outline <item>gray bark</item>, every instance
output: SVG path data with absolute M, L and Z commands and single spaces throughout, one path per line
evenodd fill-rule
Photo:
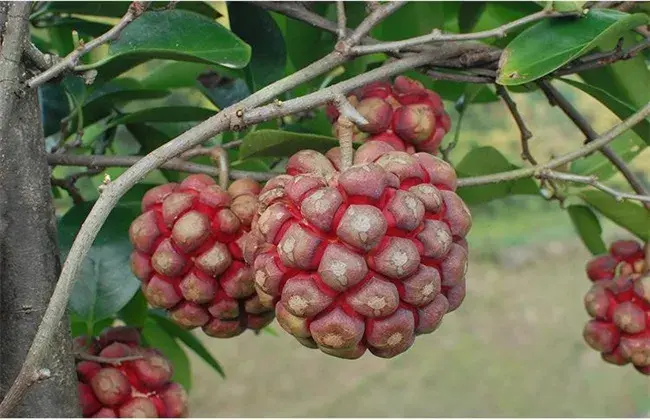
M 22 366 L 51 295 L 60 271 L 60 265 L 55 218 L 38 101 L 36 91 L 18 92 L 15 76 L 24 77 L 21 64 L 19 73 L 11 72 L 11 77 L 2 81 L 3 106 L 0 110 L 0 120 L 8 131 L 0 130 L 0 401 L 11 386 Z M 80 417 L 76 389 L 76 379 L 68 320 L 66 316 L 58 326 L 53 339 L 49 344 L 48 355 L 42 367 L 51 371 L 51 377 L 34 384 L 25 395 L 20 405 L 10 414 L 15 417 Z M 17 51 L 1 50 L 0 58 L 13 60 Z M 4 10 L 0 3 L 0 22 Z M 14 19 L 10 12 L 8 25 Z M 15 96 L 7 101 L 9 95 Z

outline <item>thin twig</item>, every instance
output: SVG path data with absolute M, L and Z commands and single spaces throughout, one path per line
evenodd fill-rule
M 350 103 L 346 96 L 339 92 L 335 93 L 334 103 L 338 110 L 340 114 L 344 116 L 353 123 L 360 127 L 367 125 L 369 123 L 367 119 Z
M 506 89 L 501 85 L 496 85 L 497 94 L 502 98 L 512 116 L 515 121 L 520 132 L 520 138 L 522 150 L 521 158 L 525 161 L 529 161 L 532 165 L 537 165 L 537 162 L 531 154 L 529 146 L 529 140 L 533 135 L 527 127 L 520 113 L 516 104 Z
M 48 164 L 52 165 L 65 166 L 98 167 L 104 168 L 111 167 L 132 167 L 145 157 L 143 156 L 115 156 L 93 155 L 55 154 L 49 153 L 47 157 Z M 220 175 L 219 169 L 212 166 L 188 162 L 181 158 L 177 158 L 166 161 L 159 168 L 194 174 L 204 174 L 216 177 Z M 230 179 L 252 178 L 259 181 L 267 181 L 278 173 L 271 173 L 231 170 L 229 174 Z
M 71 182 L 67 179 L 51 178 L 51 184 L 64 190 L 69 194 L 73 201 L 75 205 L 83 203 L 84 199 L 80 192 L 76 187 L 73 182 Z
M 442 72 L 434 70 L 426 70 L 426 74 L 432 78 L 438 80 L 452 81 L 456 82 L 467 83 L 477 83 L 481 84 L 494 83 L 495 79 L 490 77 L 469 75 L 457 73 L 452 73 Z
M 218 179 L 220 187 L 224 190 L 227 190 L 229 183 L 229 163 L 227 151 L 220 147 L 214 147 L 211 151 L 210 156 L 213 162 L 218 165 L 219 174 Z
M 598 178 L 594 176 L 584 176 L 572 174 L 545 169 L 539 172 L 537 178 L 541 179 L 566 181 L 591 185 L 592 186 L 613 196 L 619 202 L 626 200 L 636 200 L 645 203 L 650 203 L 650 196 L 644 195 L 632 194 L 618 191 L 598 181 Z
M 62 60 L 45 71 L 27 81 L 26 84 L 29 88 L 34 88 L 43 84 L 59 75 L 67 70 L 72 70 L 76 65 L 80 58 L 92 50 L 110 41 L 117 39 L 124 28 L 137 18 L 143 14 L 150 2 L 143 2 L 133 1 L 127 11 L 118 24 L 102 35 L 94 39 L 87 43 L 82 44 Z
M 51 67 L 55 59 L 53 55 L 43 53 L 31 42 L 27 42 L 25 46 L 24 53 L 25 57 L 39 70 L 43 71 Z
M 568 101 L 564 95 L 547 80 L 541 80 L 538 84 L 547 95 L 553 98 L 554 101 L 573 122 L 578 128 L 587 138 L 587 143 L 591 142 L 598 137 L 598 134 L 589 123 L 585 117 Z M 650 191 L 645 187 L 643 183 L 630 169 L 623 160 L 618 157 L 612 149 L 606 146 L 600 149 L 603 154 L 622 174 L 636 193 L 645 196 L 650 195 Z M 646 204 L 646 208 L 650 211 L 650 205 Z
M 337 10 L 338 37 L 339 40 L 341 40 L 345 37 L 347 30 L 347 23 L 344 0 L 337 0 L 336 4 Z
M 353 139 L 353 133 L 354 124 L 346 116 L 341 113 L 336 123 L 336 131 L 339 142 L 341 153 L 341 171 L 345 171 L 352 166 L 354 156 Z
M 533 167 L 476 177 L 459 179 L 458 186 L 465 187 L 502 182 L 534 176 L 543 170 L 556 168 L 592 153 L 606 145 L 612 141 L 618 136 L 634 126 L 650 115 L 650 102 L 627 119 L 616 125 L 605 133 L 579 149 L 556 158 L 544 164 L 541 164 Z
M 505 37 L 509 31 L 516 28 L 542 19 L 572 16 L 579 16 L 580 12 L 559 12 L 545 9 L 498 27 L 494 29 L 472 33 L 464 34 L 445 34 L 438 30 L 434 30 L 430 34 L 398 41 L 380 43 L 372 45 L 365 45 L 352 48 L 353 54 L 366 54 L 390 51 L 399 51 L 405 48 L 433 42 L 443 42 L 476 40 L 494 37 Z
M 594 53 L 577 60 L 555 71 L 551 75 L 555 77 L 576 73 L 606 66 L 618 61 L 627 60 L 633 58 L 650 46 L 650 39 L 644 39 L 644 40 L 626 49 L 618 47 L 611 51 L 603 53 Z
M 134 355 L 119 357 L 104 357 L 92 355 L 84 352 L 78 352 L 73 356 L 78 360 L 88 361 L 105 364 L 109 364 L 114 366 L 118 366 L 125 362 L 140 360 L 145 357 L 142 355 Z
M 386 18 L 395 12 L 400 8 L 406 4 L 406 1 L 393 1 L 386 3 L 372 11 L 344 41 L 348 48 L 352 48 L 366 36 L 371 30 L 374 27 Z

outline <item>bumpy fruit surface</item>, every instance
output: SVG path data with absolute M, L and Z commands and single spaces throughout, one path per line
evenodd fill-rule
M 456 176 L 452 166 L 427 153 L 409 154 L 395 150 L 387 143 L 373 142 L 362 145 L 356 153 L 353 167 L 339 172 L 340 148 L 331 149 L 326 156 L 311 150 L 303 150 L 292 156 L 287 164 L 287 174 L 278 176 L 268 182 L 260 195 L 260 212 L 254 223 L 244 252 L 248 262 L 254 261 L 256 287 L 263 304 L 276 308 L 276 316 L 281 326 L 305 345 L 342 358 L 358 359 L 368 348 L 376 356 L 389 358 L 406 351 L 414 342 L 416 335 L 434 332 L 446 313 L 456 309 L 464 298 L 468 252 L 465 237 L 472 225 L 469 210 L 456 193 Z
M 141 347 L 139 331 L 129 327 L 117 327 L 107 329 L 98 337 L 75 337 L 75 350 L 81 359 L 76 366 L 78 381 L 78 392 L 83 417 L 110 417 L 131 418 L 135 417 L 158 418 L 179 418 L 188 416 L 187 395 L 183 387 L 171 381 L 173 368 L 169 360 L 156 350 Z M 124 358 L 135 360 L 118 361 Z
M 602 358 L 607 362 L 618 365 L 632 364 L 639 372 L 650 376 L 650 275 L 642 246 L 636 241 L 625 240 L 612 243 L 608 254 L 598 256 L 589 261 L 586 267 L 587 274 L 593 285 L 584 298 L 585 307 L 592 318 L 585 326 L 583 335 L 588 345 L 602 354 Z
M 355 141 L 382 141 L 391 144 L 396 150 L 409 152 L 420 151 L 436 154 L 444 136 L 450 129 L 451 124 L 449 116 L 445 111 L 441 99 L 437 93 L 427 89 L 419 82 L 404 76 L 398 76 L 392 85 L 388 82 L 376 82 L 363 87 L 347 98 L 367 120 L 368 124 L 356 129 Z M 337 108 L 333 105 L 328 105 L 326 112 L 330 122 L 334 123 L 339 115 Z
M 225 338 L 241 334 L 246 328 L 258 330 L 269 324 L 273 318 L 273 313 L 261 305 L 254 289 L 252 268 L 245 263 L 242 254 L 242 244 L 256 210 L 259 185 L 254 181 L 246 179 L 233 182 L 226 192 L 220 188 L 213 179 L 205 175 L 191 175 L 178 184 L 172 183 L 154 187 L 143 196 L 142 213 L 131 225 L 129 232 L 134 249 L 131 258 L 132 270 L 142 282 L 142 289 L 147 300 L 152 306 L 167 309 L 175 322 L 186 328 L 202 327 L 203 331 L 210 336 Z

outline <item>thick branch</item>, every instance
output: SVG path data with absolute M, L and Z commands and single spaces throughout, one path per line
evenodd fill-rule
M 29 88 L 34 88 L 39 86 L 56 77 L 67 70 L 72 70 L 76 65 L 80 58 L 92 50 L 106 43 L 118 38 L 123 29 L 127 26 L 134 20 L 144 13 L 150 2 L 140 2 L 134 1 L 129 7 L 127 11 L 118 24 L 102 35 L 85 44 L 82 44 L 62 60 L 45 71 L 27 81 L 26 84 Z
M 591 142 L 599 135 L 593 128 L 582 114 L 548 81 L 543 80 L 538 83 L 546 94 L 553 99 L 553 100 L 574 123 L 587 138 L 587 142 Z M 631 170 L 622 159 L 620 159 L 610 147 L 606 146 L 600 149 L 604 156 L 608 158 L 612 164 L 616 166 L 626 179 L 632 188 L 637 194 L 645 196 L 650 195 L 649 191 Z M 646 204 L 646 208 L 650 209 L 650 205 Z
M 462 187 L 466 187 L 507 181 L 534 176 L 538 175 L 542 170 L 555 168 L 590 154 L 608 144 L 618 136 L 637 124 L 650 115 L 650 101 L 641 109 L 619 124 L 618 124 L 601 136 L 577 150 L 554 159 L 546 163 L 532 167 L 478 177 L 459 179 L 458 185 Z
M 465 34 L 444 34 L 438 30 L 434 30 L 431 34 L 416 37 L 404 40 L 360 46 L 353 48 L 352 52 L 356 54 L 365 54 L 392 51 L 399 51 L 405 48 L 433 42 L 443 42 L 477 40 L 493 37 L 505 37 L 509 31 L 516 28 L 542 19 L 549 18 L 569 16 L 576 16 L 576 12 L 558 12 L 550 10 L 543 10 L 532 14 L 490 30 Z
M 143 159 L 143 156 L 116 156 L 94 155 L 54 154 L 47 154 L 48 165 L 65 166 L 96 167 L 102 168 L 113 167 L 129 167 L 133 166 Z M 219 169 L 212 166 L 188 162 L 179 158 L 169 160 L 161 165 L 159 168 L 195 174 L 204 174 L 219 178 L 220 173 Z M 229 170 L 229 179 L 251 178 L 260 181 L 265 181 L 278 174 L 270 173 L 254 172 L 234 170 Z
M 16 97 L 19 84 L 20 62 L 28 30 L 28 18 L 31 7 L 31 3 L 27 2 L 12 2 L 6 13 L 7 19 L 5 26 L 3 43 L 0 47 L 0 141 L 4 141 Z
M 650 196 L 646 195 L 631 194 L 618 191 L 606 185 L 599 182 L 597 177 L 593 176 L 584 176 L 561 172 L 548 169 L 540 171 L 540 173 L 536 176 L 541 179 L 566 181 L 590 185 L 611 195 L 618 201 L 629 200 L 637 200 L 646 203 L 650 203 Z
M 27 59 L 39 70 L 43 71 L 47 69 L 52 66 L 54 60 L 53 56 L 49 54 L 45 54 L 38 49 L 33 43 L 27 42 L 25 46 L 24 54 Z

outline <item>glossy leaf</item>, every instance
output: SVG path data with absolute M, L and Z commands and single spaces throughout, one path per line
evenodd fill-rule
M 70 105 L 64 89 L 59 83 L 47 83 L 38 88 L 39 101 L 41 112 L 41 119 L 43 123 L 44 136 L 46 137 L 58 132 L 61 127 L 61 120 L 67 116 L 70 111 Z
M 582 205 L 569 205 L 567 210 L 575 228 L 582 241 L 592 254 L 595 255 L 606 253 L 607 248 L 602 238 L 602 229 L 599 221 L 597 217 L 590 207 Z
M 420 2 L 409 2 L 400 8 L 394 13 L 385 19 L 371 31 L 372 36 L 382 40 L 391 41 L 399 40 L 427 34 L 434 28 L 441 28 L 444 22 L 444 17 L 443 6 L 441 2 L 427 1 Z
M 579 89 L 593 97 L 602 103 L 622 120 L 626 119 L 636 112 L 636 108 L 613 96 L 606 91 L 602 89 L 583 83 L 574 80 L 561 78 L 562 81 L 574 87 Z M 650 119 L 646 118 L 631 128 L 642 139 L 648 144 L 650 144 Z
M 465 1 L 460 3 L 460 8 L 458 12 L 458 24 L 461 33 L 473 32 L 472 31 L 478 22 L 481 15 L 486 9 L 486 2 L 482 1 L 473 1 L 469 2 Z
M 40 21 L 36 24 L 39 27 L 51 28 L 56 27 L 63 31 L 71 32 L 74 30 L 80 34 L 92 37 L 98 37 L 110 30 L 112 25 L 104 23 L 91 21 L 72 17 L 56 17 L 58 18 Z
M 288 55 L 295 70 L 301 69 L 329 53 L 333 43 L 325 40 L 325 33 L 321 30 L 301 21 L 289 18 L 286 18 L 286 25 L 285 36 L 287 51 Z M 328 6 L 327 2 L 313 2 L 310 6 L 315 13 L 323 15 Z
M 69 303 L 69 308 L 80 318 L 91 324 L 97 321 L 114 315 L 128 303 L 139 288 L 140 283 L 133 275 L 130 269 L 130 254 L 132 250 L 128 235 L 128 229 L 131 222 L 137 217 L 137 213 L 128 208 L 117 207 L 111 212 L 99 233 L 82 265 L 76 280 Z M 63 258 L 67 255 L 77 232 L 91 209 L 93 203 L 85 203 L 74 207 L 65 214 L 59 222 L 59 241 Z
M 124 321 L 127 325 L 142 328 L 143 327 L 148 316 L 148 307 L 147 302 L 141 290 L 139 290 L 127 304 L 119 312 L 119 318 Z
M 212 109 L 192 106 L 163 106 L 165 107 L 147 108 L 132 113 L 126 114 L 112 122 L 111 125 L 115 126 L 123 124 L 139 123 L 144 122 L 173 122 L 196 121 L 202 121 L 214 115 L 216 111 Z
M 301 150 L 310 149 L 325 152 L 330 149 L 338 146 L 338 140 L 332 137 L 283 131 L 279 130 L 258 130 L 246 135 L 240 148 L 240 159 L 245 159 L 251 157 L 284 157 L 289 156 Z
M 225 79 L 213 72 L 201 76 L 196 84 L 199 86 L 199 90 L 217 107 L 221 109 L 225 108 L 246 98 L 251 94 L 249 87 L 243 79 Z
M 110 44 L 108 57 L 90 66 L 99 70 L 98 79 L 107 80 L 141 63 L 154 58 L 214 64 L 232 68 L 242 68 L 248 64 L 251 56 L 250 46 L 224 27 L 210 19 L 195 13 L 182 10 L 148 11 L 124 29 L 118 40 Z
M 510 1 L 506 2 L 494 1 L 486 2 L 485 10 L 481 14 L 476 24 L 473 29 L 473 33 L 493 29 L 541 10 L 541 7 L 533 2 L 527 1 Z M 509 31 L 505 38 L 493 37 L 484 39 L 483 42 L 503 48 L 527 27 L 523 26 Z
M 619 202 L 610 195 L 602 191 L 596 190 L 584 190 L 578 195 L 586 202 L 615 223 L 631 232 L 644 241 L 650 240 L 650 213 L 641 205 L 636 202 L 627 201 Z
M 182 328 L 165 316 L 153 311 L 151 311 L 149 315 L 157 324 L 171 336 L 180 340 L 188 347 L 192 350 L 224 378 L 226 377 L 222 367 L 219 363 L 196 337 L 192 332 Z
M 643 14 L 637 14 L 631 15 L 613 10 L 605 9 L 591 9 L 588 14 L 581 18 L 569 17 L 543 20 L 524 31 L 511 42 L 507 46 L 502 56 L 498 72 L 497 83 L 504 85 L 518 85 L 535 80 L 548 74 L 565 64 L 595 48 L 604 42 L 618 37 L 627 31 L 647 22 L 649 18 Z
M 283 36 L 278 26 L 269 13 L 257 5 L 240 2 L 228 2 L 228 11 L 231 30 L 253 48 L 250 61 L 245 70 L 246 78 L 250 89 L 254 92 L 283 77 L 286 64 L 286 49 Z
M 159 324 L 152 319 L 148 317 L 142 330 L 142 336 L 144 343 L 148 346 L 159 350 L 163 355 L 169 359 L 173 367 L 173 372 L 172 381 L 181 384 L 188 392 L 191 390 L 192 382 L 190 361 L 184 350 L 168 332 L 161 328 Z
M 530 178 L 526 178 L 517 180 L 469 187 L 462 187 L 458 189 L 458 193 L 468 205 L 473 205 L 480 204 L 512 195 L 535 195 L 539 193 L 539 188 L 535 182 Z M 474 176 L 486 175 L 513 170 L 518 168 L 509 162 L 501 153 L 494 148 L 489 146 L 485 146 L 472 149 L 461 161 L 455 168 L 459 178 Z
M 650 101 L 650 71 L 643 56 L 640 54 L 630 59 L 619 61 L 600 68 L 584 71 L 577 74 L 588 84 L 594 86 L 605 91 L 611 95 L 632 106 L 637 109 L 643 107 L 646 103 Z M 622 37 L 623 39 L 622 48 L 628 48 L 638 43 L 637 37 L 632 33 L 628 33 Z M 618 39 L 613 39 L 599 47 L 596 51 L 611 51 L 616 48 Z

